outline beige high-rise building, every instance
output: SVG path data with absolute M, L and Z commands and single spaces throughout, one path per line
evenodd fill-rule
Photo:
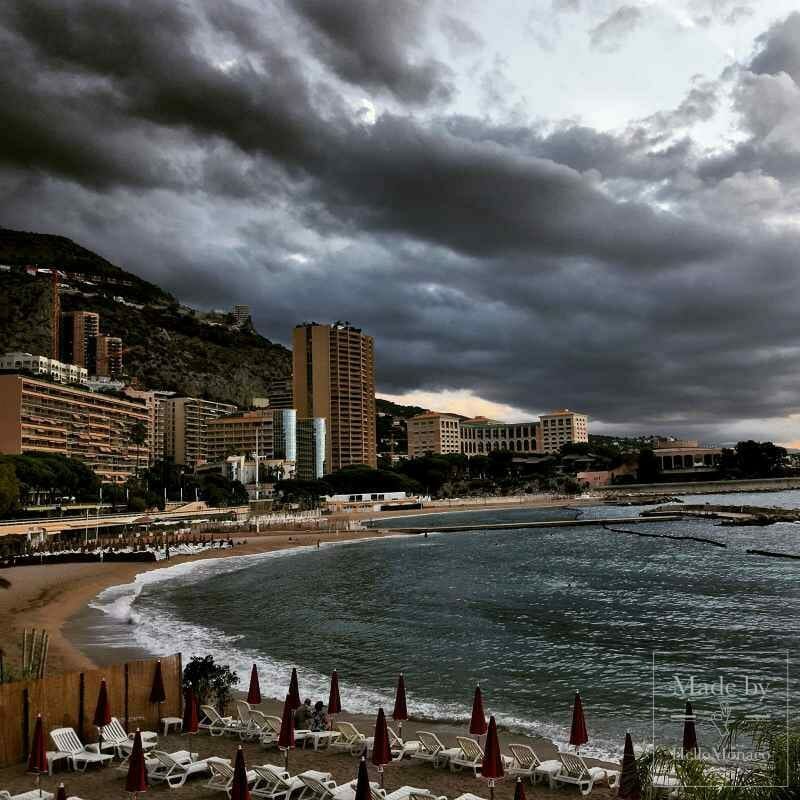
M 207 424 L 207 460 L 211 463 L 223 460 L 232 455 L 244 455 L 249 457 L 257 451 L 259 459 L 293 461 L 296 457 L 296 415 L 294 409 L 272 409 L 268 408 L 242 412 L 209 420 Z
M 444 413 L 427 412 L 411 418 L 407 420 L 408 449 L 409 457 L 414 458 L 424 456 L 429 453 L 438 454 L 452 454 L 461 452 L 460 417 Z
M 123 367 L 123 344 L 121 338 L 100 334 L 94 338 L 94 374 L 99 377 L 118 378 L 122 375 Z M 90 345 L 90 353 L 92 348 Z
M 588 443 L 588 417 L 584 414 L 574 412 L 568 409 L 562 409 L 540 416 L 538 451 L 546 453 L 557 453 L 563 445 L 575 443 Z
M 326 446 L 325 469 L 330 472 L 352 464 L 361 463 L 377 467 L 376 435 L 374 339 L 348 324 L 322 325 L 313 323 L 295 326 L 293 337 L 293 395 L 298 421 L 313 418 L 324 418 L 326 422 Z
M 210 420 L 222 416 L 234 414 L 237 410 L 235 405 L 194 398 L 181 397 L 164 400 L 164 455 L 176 464 L 182 464 L 193 468 L 208 461 L 207 444 L 207 427 Z
M 73 311 L 60 314 L 60 343 L 61 361 L 90 369 L 90 348 L 99 333 L 99 314 L 95 312 L 81 311 Z

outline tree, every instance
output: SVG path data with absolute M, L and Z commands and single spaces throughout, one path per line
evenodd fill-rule
M 0 463 L 0 516 L 6 516 L 16 509 L 19 503 L 20 485 L 13 464 L 7 463 Z
M 198 699 L 199 704 L 207 704 L 213 697 L 220 713 L 224 715 L 226 706 L 230 701 L 233 687 L 239 683 L 239 677 L 226 665 L 217 665 L 212 655 L 202 657 L 193 656 L 183 671 L 183 685 L 184 689 L 191 687 Z
M 776 446 L 771 442 L 758 442 L 750 440 L 736 443 L 736 465 L 744 477 L 761 478 L 775 476 L 781 474 L 786 452 L 784 448 Z
M 131 442 L 136 445 L 136 473 L 138 476 L 139 470 L 140 448 L 147 442 L 147 428 L 142 421 L 136 421 L 131 427 L 129 434 Z

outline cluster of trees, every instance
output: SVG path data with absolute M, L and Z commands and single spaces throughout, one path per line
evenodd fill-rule
M 90 468 L 78 460 L 55 454 L 0 455 L 0 515 L 7 515 L 17 510 L 31 498 L 43 503 L 60 503 L 64 498 L 74 498 L 77 502 L 98 500 L 100 481 Z

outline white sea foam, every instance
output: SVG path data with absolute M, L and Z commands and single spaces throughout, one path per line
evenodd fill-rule
M 243 636 L 226 634 L 211 626 L 179 618 L 171 614 L 166 602 L 158 603 L 157 612 L 137 609 L 137 601 L 145 587 L 168 582 L 189 582 L 193 585 L 200 584 L 209 577 L 238 571 L 270 559 L 291 557 L 313 550 L 306 546 L 263 553 L 201 560 L 139 573 L 131 583 L 110 587 L 101 592 L 89 605 L 120 624 L 119 637 L 129 636 L 128 644 L 154 654 L 170 651 L 183 653 L 184 663 L 193 656 L 211 655 L 219 663 L 225 663 L 239 676 L 240 686 L 247 686 L 252 665 L 257 663 L 262 695 L 279 699 L 285 695 L 292 667 L 297 667 L 301 696 L 327 701 L 330 677 L 301 665 L 280 661 L 248 646 Z M 340 673 L 340 690 L 346 711 L 358 714 L 373 714 L 378 707 L 393 708 L 394 688 L 374 689 L 351 684 Z M 497 711 L 495 715 L 498 724 L 513 732 L 549 738 L 561 751 L 567 748 L 569 729 L 550 721 L 527 719 Z M 410 696 L 413 718 L 438 721 L 467 722 L 471 714 L 471 706 Z M 580 750 L 584 755 L 607 759 L 618 759 L 622 752 L 616 743 L 596 741 Z M 370 540 L 351 540 L 325 544 L 338 546 L 407 537 L 407 533 Z

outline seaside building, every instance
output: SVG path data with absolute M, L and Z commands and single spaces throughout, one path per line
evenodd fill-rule
M 296 429 L 297 444 L 295 477 L 300 480 L 312 480 L 322 478 L 326 471 L 326 419 L 318 417 L 314 418 L 297 420 Z
M 575 443 L 588 443 L 588 417 L 584 414 L 574 412 L 568 409 L 562 409 L 540 416 L 540 424 L 538 450 L 545 453 L 558 453 L 563 445 Z
M 209 421 L 219 417 L 236 413 L 238 409 L 234 405 L 196 398 L 183 397 L 164 400 L 164 457 L 172 459 L 175 464 L 181 464 L 192 468 L 207 461 L 207 427 Z
M 90 360 L 90 348 L 92 341 L 99 333 L 99 314 L 95 312 L 81 311 L 63 312 L 60 317 L 60 350 L 62 362 L 71 363 L 84 367 L 94 374 Z
M 374 468 L 377 464 L 376 435 L 374 339 L 348 324 L 323 325 L 312 323 L 295 326 L 293 337 L 293 395 L 298 421 L 314 418 L 326 419 L 325 445 L 325 464 L 328 471 L 334 471 L 351 464 L 366 464 Z
M 722 456 L 722 449 L 717 447 L 701 447 L 696 440 L 662 440 L 652 449 L 660 471 L 664 473 L 692 473 L 713 472 L 717 470 Z
M 460 417 L 451 414 L 432 412 L 427 412 L 407 419 L 408 455 L 412 458 L 421 457 L 429 453 L 436 454 L 456 454 L 461 452 L 461 434 Z
M 507 423 L 491 420 L 484 417 L 477 417 L 469 420 L 462 420 L 460 427 L 460 439 L 461 451 L 468 456 L 486 454 L 494 450 L 507 450 L 521 454 L 533 454 L 539 451 L 539 437 L 540 423 L 534 421 L 518 423 Z
M 257 453 L 258 460 L 267 460 L 294 461 L 296 457 L 296 412 L 292 409 L 274 409 L 266 408 L 210 419 L 207 425 L 207 461 L 212 462 L 221 461 L 229 456 L 244 456 L 251 457 Z
M 149 435 L 150 446 L 149 459 L 151 464 L 163 461 L 165 457 L 165 436 L 168 407 L 166 402 L 176 393 L 156 390 L 141 390 L 128 386 L 123 388 L 123 393 L 128 396 L 144 403 L 148 411 L 150 437 Z
M 133 399 L 128 400 L 89 391 L 78 386 L 67 386 L 21 375 L 0 375 L 0 451 L 5 454 L 38 453 L 60 454 L 81 460 L 105 482 L 123 482 L 133 475 L 138 463 L 139 467 L 147 463 L 150 446 L 149 439 L 141 447 L 130 442 L 130 430 L 138 422 L 148 425 L 148 411 L 144 403 Z
M 88 369 L 72 364 L 68 364 L 54 359 L 22 352 L 11 352 L 0 356 L 0 371 L 23 371 L 40 376 L 46 376 L 57 382 L 65 384 L 86 384 L 88 380 Z
M 294 408 L 293 401 L 293 382 L 291 377 L 286 378 L 273 379 L 268 385 L 266 394 L 269 402 L 269 407 L 279 409 L 289 409 Z
M 123 371 L 123 345 L 122 338 L 99 334 L 89 342 L 89 368 L 95 376 L 113 379 L 119 378 Z

